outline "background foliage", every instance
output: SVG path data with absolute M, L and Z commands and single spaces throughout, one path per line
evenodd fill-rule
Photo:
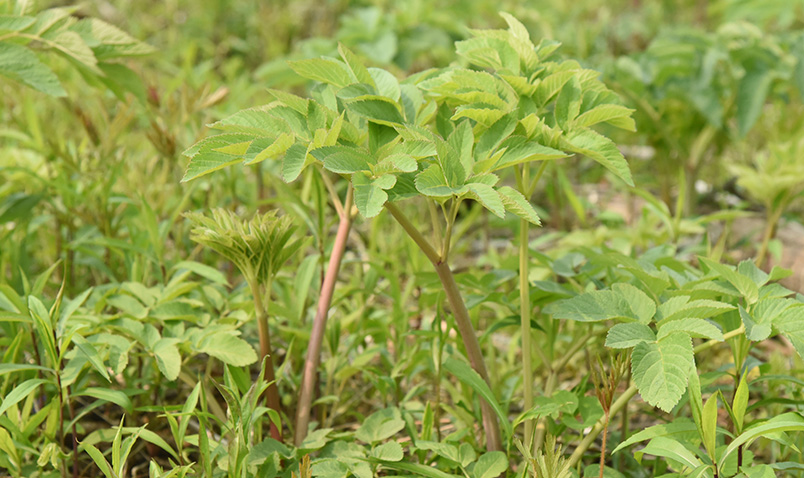
M 0 476 L 411 476 L 491 478 L 497 476 L 801 476 L 803 319 L 801 290 L 802 98 L 804 94 L 804 3 L 799 0 L 638 0 L 551 2 L 301 0 L 292 2 L 85 1 L 81 3 L 0 1 Z M 337 270 L 321 350 L 308 431 L 294 428 L 313 329 L 328 270 Z M 276 220 L 279 215 L 286 249 L 273 250 L 257 223 Z M 479 374 L 464 324 L 470 325 L 488 375 Z M 258 325 L 265 318 L 272 348 L 266 362 Z M 502 427 L 500 447 L 490 447 L 488 419 Z M 348 218 L 340 262 L 332 269 L 343 218 Z M 265 406 L 274 388 L 280 404 Z M 434 244 L 435 261 L 420 244 Z

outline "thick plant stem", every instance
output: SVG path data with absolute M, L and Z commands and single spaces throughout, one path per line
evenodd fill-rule
M 584 438 L 569 458 L 570 467 L 574 468 L 581 459 L 583 455 L 604 429 L 606 425 L 607 417 L 602 417 Z M 625 408 L 629 401 L 638 391 L 637 386 L 633 383 L 612 405 L 608 417 L 615 415 Z M 694 348 L 694 354 L 708 349 L 729 339 L 739 335 L 745 332 L 744 326 L 724 334 L 724 341 L 712 340 L 702 343 Z
M 389 202 L 384 206 L 392 215 L 419 247 L 431 262 L 436 270 L 456 321 L 457 327 L 463 340 L 470 363 L 473 368 L 488 385 L 489 377 L 480 347 L 466 307 L 454 278 L 452 271 L 447 264 L 418 230 L 394 204 Z M 486 401 L 481 399 L 481 408 L 487 447 L 488 451 L 502 450 L 502 440 L 498 421 L 493 409 Z
M 263 304 L 262 292 L 259 285 L 256 281 L 252 281 L 251 288 L 254 299 L 257 320 L 261 354 L 260 359 L 261 362 L 268 358 L 264 373 L 264 380 L 270 384 L 266 391 L 266 403 L 267 407 L 273 409 L 281 416 L 281 403 L 277 386 L 273 362 L 270 335 L 268 324 L 267 309 Z M 270 426 L 271 437 L 276 440 L 282 442 L 282 433 L 280 428 L 271 421 Z M 266 295 L 270 297 L 271 288 L 270 283 L 266 285 Z
M 329 310 L 341 262 L 352 223 L 351 211 L 353 202 L 353 188 L 349 186 L 345 203 L 340 214 L 340 220 L 328 266 L 322 285 L 307 351 L 300 390 L 296 421 L 295 436 L 295 443 L 298 447 L 306 437 L 310 419 L 311 407 L 317 376 L 317 371 L 320 361 L 320 354 Z

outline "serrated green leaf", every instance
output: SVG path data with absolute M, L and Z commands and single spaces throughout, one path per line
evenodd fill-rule
M 366 218 L 376 217 L 381 211 L 385 203 L 388 199 L 388 195 L 385 191 L 362 174 L 358 173 L 353 175 L 352 180 L 354 191 L 354 201 L 359 212 Z
M 758 323 L 751 314 L 746 311 L 740 304 L 739 306 L 739 313 L 742 321 L 745 327 L 745 333 L 747 338 L 752 341 L 761 341 L 767 339 L 770 335 L 772 331 L 771 323 Z
M 737 272 L 726 265 L 720 264 L 704 257 L 699 257 L 699 261 L 707 266 L 712 271 L 735 287 L 745 298 L 749 304 L 755 303 L 758 299 L 759 292 L 756 283 L 750 278 Z
M 424 170 L 418 173 L 415 177 L 415 188 L 422 194 L 431 197 L 446 197 L 451 196 L 460 192 L 460 188 L 453 188 L 448 185 L 443 170 L 439 164 L 433 164 Z
M 373 444 L 388 439 L 403 429 L 405 425 L 398 408 L 387 408 L 376 412 L 369 416 L 360 426 L 355 433 L 355 438 L 365 443 Z
M 153 352 L 156 359 L 158 370 L 169 380 L 176 380 L 179 374 L 181 366 L 181 358 L 178 349 L 172 339 L 161 338 L 153 345 Z
M 735 309 L 733 305 L 727 303 L 711 300 L 703 299 L 690 301 L 688 296 L 672 297 L 658 306 L 656 318 L 660 321 L 660 325 L 676 320 L 688 318 L 693 318 L 704 319 L 713 317 Z
M 469 121 L 462 121 L 449 136 L 448 142 L 452 150 L 456 153 L 463 168 L 467 173 L 473 171 L 474 161 L 473 154 L 474 136 L 471 125 Z
M 246 160 L 243 164 L 250 165 L 258 163 L 270 158 L 274 158 L 286 153 L 289 148 L 294 144 L 295 140 L 294 136 L 289 133 L 281 133 L 276 139 L 271 141 L 269 146 L 263 148 L 250 159 Z M 247 156 L 249 156 L 257 141 L 255 141 L 249 149 Z
M 572 76 L 564 85 L 557 98 L 554 112 L 556 121 L 565 131 L 569 129 L 570 123 L 578 116 L 580 109 L 582 95 L 580 83 L 577 76 Z
M 607 122 L 617 127 L 630 131 L 636 131 L 636 125 L 631 115 L 635 110 L 620 105 L 610 104 L 605 104 L 594 107 L 590 110 L 585 112 L 576 118 L 574 126 L 584 128 L 597 124 Z
M 527 141 L 523 139 L 519 142 L 508 145 L 504 141 L 501 146 L 507 148 L 504 152 L 488 170 L 491 172 L 508 167 L 533 161 L 553 160 L 563 158 L 568 156 L 564 152 L 542 145 L 532 141 Z
M 673 332 L 684 332 L 693 337 L 718 340 L 723 341 L 723 336 L 722 331 L 714 324 L 703 319 L 695 318 L 685 318 L 664 323 L 659 326 L 657 337 L 661 338 Z
M 0 75 L 6 77 L 49 95 L 58 97 L 67 96 L 55 74 L 49 68 L 39 61 L 38 57 L 26 47 L 16 44 L 0 41 Z
M 401 95 L 401 91 L 399 82 L 395 76 L 388 71 L 378 68 L 368 68 L 368 71 L 379 94 L 395 102 L 399 102 Z
M 780 332 L 789 339 L 794 346 L 800 357 L 804 357 L 804 320 L 801 319 L 804 314 L 804 305 L 798 305 L 788 308 L 785 312 L 775 319 L 774 326 L 778 328 Z
M 627 162 L 615 144 L 609 139 L 591 130 L 584 130 L 579 132 L 571 134 L 568 138 L 568 148 L 576 152 L 584 155 L 594 160 L 599 163 L 629 185 L 634 186 L 633 182 Z
M 238 163 L 242 161 L 242 157 L 238 157 L 223 153 L 210 152 L 198 155 L 192 158 L 186 170 L 181 182 L 187 182 L 210 173 Z
M 587 322 L 593 322 L 619 318 L 633 319 L 644 324 L 649 323 L 655 312 L 655 303 L 646 294 L 630 284 L 615 284 L 611 290 L 597 291 L 590 292 L 552 304 L 548 307 L 547 312 L 559 319 L 566 319 Z
M 668 412 L 677 404 L 686 390 L 689 373 L 695 367 L 692 344 L 689 335 L 682 332 L 673 332 L 653 343 L 640 343 L 636 345 L 632 353 L 632 373 L 633 379 L 643 399 L 650 404 Z
M 288 64 L 292 70 L 302 77 L 316 81 L 333 85 L 337 87 L 342 88 L 353 83 L 346 66 L 342 63 L 338 61 L 326 59 L 307 59 L 303 60 L 291 61 Z
M 531 223 L 537 226 L 541 225 L 538 215 L 530 202 L 518 191 L 508 186 L 504 186 L 497 189 L 506 210 Z
M 401 445 L 397 442 L 389 442 L 378 446 L 371 451 L 371 456 L 376 459 L 389 462 L 397 462 L 402 460 L 404 456 Z
M 357 172 L 370 170 L 369 163 L 373 160 L 368 154 L 358 149 L 345 146 L 328 146 L 310 151 L 310 154 L 320 161 L 322 161 L 325 168 L 330 171 L 339 174 L 351 174 Z
M 218 359 L 227 364 L 240 367 L 250 365 L 257 362 L 258 358 L 252 346 L 242 339 L 233 335 L 218 333 L 207 337 L 203 340 L 198 349 L 199 352 L 205 353 Z
M 651 328 L 644 324 L 636 322 L 624 323 L 614 325 L 609 331 L 605 343 L 606 347 L 618 349 L 629 348 L 633 347 L 639 343 L 646 342 L 652 342 L 656 341 L 656 336 Z
M 385 157 L 374 167 L 374 174 L 377 175 L 389 173 L 408 172 L 415 172 L 418 168 L 418 163 L 414 157 L 406 154 L 395 153 Z
M 340 43 L 338 45 L 338 51 L 346 65 L 352 73 L 357 81 L 357 82 L 367 84 L 371 86 L 375 86 L 372 76 L 361 60 L 350 50 L 343 44 Z
M 4 32 L 21 31 L 33 24 L 36 18 L 30 16 L 6 15 L 0 15 L 0 32 Z
M 472 472 L 472 478 L 494 478 L 500 476 L 508 469 L 509 465 L 507 456 L 502 451 L 493 451 L 482 454 L 476 462 Z
M 120 29 L 97 18 L 84 18 L 70 27 L 71 31 L 78 33 L 83 40 L 93 51 L 98 61 L 102 61 L 121 57 L 146 55 L 155 51 L 153 47 L 139 41 Z
M 286 152 L 282 164 L 282 177 L 284 181 L 289 183 L 297 179 L 307 164 L 307 147 L 297 143 L 290 147 Z
M 467 195 L 477 201 L 487 209 L 500 218 L 505 218 L 505 208 L 499 193 L 494 188 L 484 184 L 478 183 L 469 183 L 465 186 L 468 190 Z
M 404 124 L 404 120 L 396 103 L 387 98 L 379 96 L 362 96 L 347 102 L 347 108 L 352 111 L 374 122 L 392 127 Z

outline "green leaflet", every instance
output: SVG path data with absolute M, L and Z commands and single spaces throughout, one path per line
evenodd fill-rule
M 51 96 L 67 96 L 55 74 L 39 60 L 35 53 L 23 46 L 5 42 L 0 42 L 0 75 L 12 79 Z
M 472 473 L 472 478 L 492 478 L 497 477 L 504 473 L 508 468 L 509 465 L 507 456 L 502 451 L 493 451 L 482 454 L 475 464 Z
M 634 185 L 628 165 L 622 154 L 613 142 L 609 139 L 591 130 L 584 130 L 573 134 L 568 137 L 565 149 L 571 150 L 584 155 L 594 160 L 599 163 L 618 177 L 630 186 Z
M 630 284 L 620 283 L 614 285 L 611 290 L 596 291 L 590 292 L 552 304 L 545 310 L 556 318 L 573 320 L 585 322 L 594 322 L 617 318 L 631 319 L 644 324 L 649 323 L 656 311 L 655 303 L 646 294 Z
M 181 357 L 175 343 L 175 339 L 161 338 L 154 345 L 152 350 L 156 360 L 159 371 L 169 380 L 177 380 L 181 366 Z
M 256 362 L 258 358 L 253 348 L 247 342 L 240 338 L 229 334 L 218 333 L 210 336 L 203 340 L 198 349 L 199 352 L 205 353 L 218 359 L 227 364 L 235 366 L 246 366 Z
M 481 204 L 487 209 L 500 218 L 505 218 L 505 208 L 499 193 L 492 187 L 485 184 L 477 183 L 469 183 L 465 186 L 468 190 L 467 195 Z
M 632 353 L 632 373 L 633 379 L 643 399 L 650 404 L 668 412 L 677 404 L 686 390 L 689 373 L 695 367 L 692 343 L 688 334 L 681 332 L 673 332 L 653 343 L 643 342 L 636 345 Z
M 506 210 L 537 226 L 541 225 L 538 215 L 530 202 L 519 192 L 508 186 L 504 186 L 497 189 Z
M 359 97 L 350 101 L 347 105 L 348 109 L 366 118 L 371 121 L 388 126 L 395 126 L 403 124 L 404 120 L 400 111 L 396 103 L 385 97 L 369 95 Z
M 575 127 L 584 128 L 601 123 L 608 123 L 625 130 L 632 131 L 636 131 L 636 125 L 631 115 L 635 110 L 620 105 L 612 104 L 604 104 L 595 107 L 585 112 L 576 118 L 574 123 Z
M 376 412 L 369 416 L 361 425 L 355 433 L 355 438 L 366 443 L 373 444 L 388 439 L 403 429 L 405 425 L 398 408 L 387 408 Z
M 723 336 L 722 331 L 714 323 L 698 318 L 684 318 L 665 323 L 660 326 L 657 335 L 658 339 L 664 337 L 673 332 L 684 332 L 693 337 L 712 339 L 723 341 Z
M 699 257 L 699 261 L 704 264 L 710 269 L 737 289 L 750 304 L 754 303 L 758 300 L 759 292 L 757 285 L 751 278 L 740 273 L 725 265 L 713 261 L 707 258 Z
M 398 462 L 402 460 L 404 456 L 401 445 L 397 442 L 389 442 L 378 446 L 371 451 L 371 457 L 383 461 Z
M 606 347 L 618 349 L 633 347 L 640 343 L 647 342 L 655 342 L 656 336 L 651 328 L 641 323 L 633 322 L 631 323 L 623 323 L 614 325 L 608 332 L 605 343 Z
M 382 183 L 378 184 L 371 180 L 362 173 L 353 174 L 352 181 L 354 188 L 354 202 L 359 211 L 365 218 L 369 218 L 377 216 L 381 211 L 383 206 L 388 199 L 388 195 L 382 187 Z
M 580 83 L 577 76 L 573 75 L 564 85 L 557 98 L 554 112 L 557 124 L 566 131 L 570 129 L 570 124 L 579 114 L 582 96 Z
M 361 171 L 369 171 L 372 158 L 366 153 L 358 149 L 344 146 L 328 146 L 312 150 L 310 154 L 323 163 L 324 167 L 329 171 L 340 174 L 350 174 Z
M 305 78 L 324 83 L 328 83 L 341 88 L 350 84 L 353 82 L 348 70 L 343 63 L 334 60 L 322 59 L 308 59 L 304 60 L 292 61 L 288 63 L 291 69 L 301 76 Z

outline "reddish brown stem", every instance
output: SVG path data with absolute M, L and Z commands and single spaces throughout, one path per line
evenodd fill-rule
M 252 286 L 252 293 L 254 297 L 255 307 L 257 318 L 261 355 L 261 362 L 267 359 L 263 379 L 270 384 L 265 392 L 266 400 L 266 405 L 277 412 L 281 418 L 281 403 L 277 386 L 273 362 L 270 334 L 268 326 L 267 309 L 263 306 L 262 295 L 259 285 L 255 282 Z M 271 421 L 270 426 L 270 433 L 272 438 L 279 441 L 283 441 L 281 428 Z M 266 288 L 266 294 L 270 295 L 270 282 Z
M 465 347 L 471 366 L 490 387 L 490 382 L 483 355 L 466 307 L 451 270 L 445 259 L 438 254 L 424 237 L 400 210 L 393 203 L 389 202 L 385 204 L 386 208 L 425 254 L 435 268 L 443 287 Z M 488 451 L 502 450 L 502 440 L 498 421 L 495 413 L 488 402 L 482 399 L 480 403 L 487 446 Z M 447 234 L 447 243 L 449 240 L 449 234 Z
M 307 434 L 310 418 L 312 401 L 317 380 L 317 371 L 320 361 L 321 350 L 328 314 L 348 236 L 352 225 L 351 212 L 353 200 L 353 191 L 351 186 L 348 191 L 332 250 L 327 270 L 322 285 L 307 351 L 300 390 L 296 422 L 295 437 L 296 446 L 301 445 Z
M 599 478 L 603 478 L 605 471 L 605 459 L 606 453 L 607 435 L 609 423 L 610 415 L 608 411 L 605 414 L 605 421 L 602 436 L 601 452 L 599 470 Z

